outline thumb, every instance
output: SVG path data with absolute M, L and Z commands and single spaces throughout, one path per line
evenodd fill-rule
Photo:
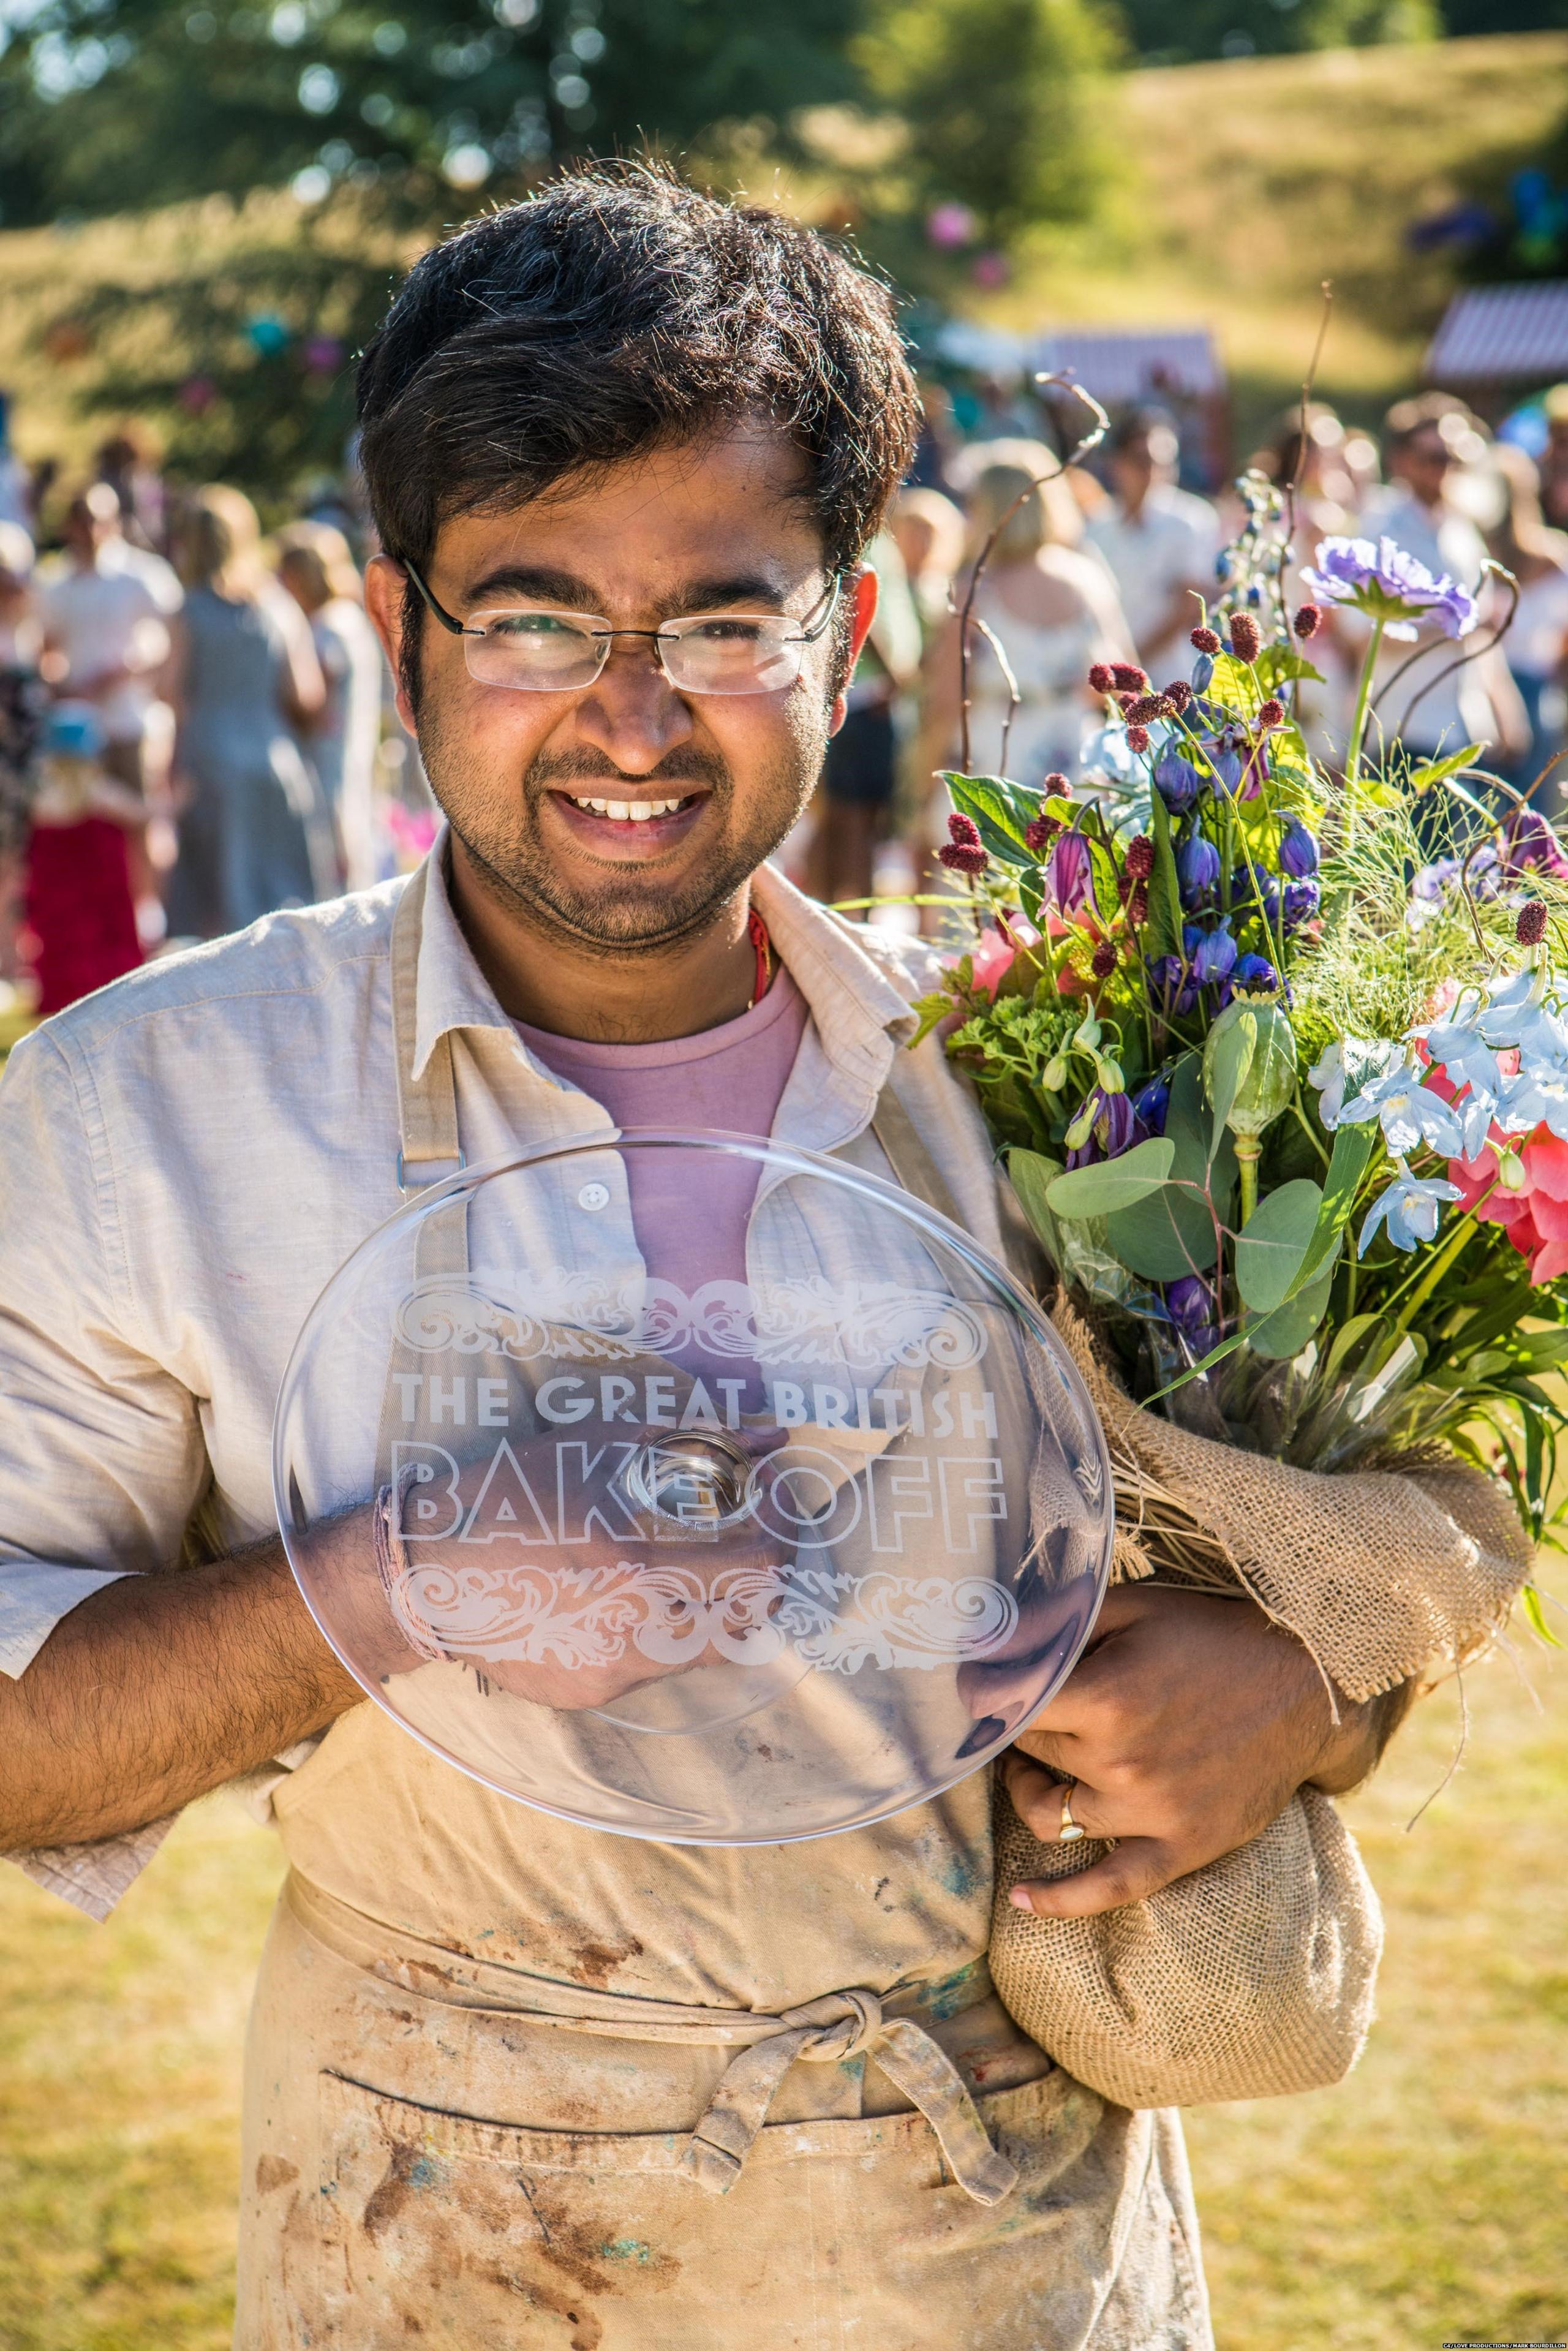
M 1042 1917 L 1064 1919 L 1093 1917 L 1145 1898 L 1182 1874 L 1164 1841 L 1149 1837 L 1125 1837 L 1102 1848 L 1102 1857 L 1067 1876 L 1022 1882 L 1012 1889 L 1009 1898 L 1014 1906 Z

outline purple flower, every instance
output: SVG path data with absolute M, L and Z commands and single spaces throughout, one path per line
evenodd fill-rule
M 1062 832 L 1053 844 L 1043 870 L 1044 893 L 1060 914 L 1066 915 L 1082 907 L 1089 899 L 1092 875 L 1091 852 L 1083 835 L 1074 829 Z
M 1191 675 L 1191 683 L 1195 692 L 1201 694 L 1206 691 L 1212 680 L 1214 668 L 1214 656 L 1207 652 L 1200 652 L 1193 665 Z
M 1546 819 L 1531 808 L 1516 808 L 1506 823 L 1503 840 L 1504 871 L 1511 876 L 1526 871 L 1539 871 L 1559 879 L 1568 877 L 1568 856 L 1564 855 L 1562 842 Z
M 1197 998 L 1197 984 L 1183 959 L 1174 955 L 1168 955 L 1149 961 L 1148 976 L 1151 993 L 1167 1018 L 1184 1016 L 1194 1008 Z
M 1219 874 L 1220 862 L 1218 849 L 1202 834 L 1195 834 L 1177 850 L 1176 859 L 1182 904 L 1190 911 L 1207 903 L 1211 897 Z
M 1214 1300 L 1210 1286 L 1200 1276 L 1194 1275 L 1180 1278 L 1166 1285 L 1164 1293 L 1166 1304 L 1173 1322 L 1186 1334 L 1195 1338 L 1207 1332 L 1213 1320 Z
M 1292 817 L 1288 822 L 1279 852 L 1280 864 L 1286 874 L 1298 879 L 1306 879 L 1317 873 L 1320 861 L 1317 842 L 1299 819 Z
M 1083 1144 L 1068 1152 L 1066 1164 L 1069 1169 L 1120 1155 L 1138 1139 L 1134 1104 L 1124 1092 L 1109 1093 L 1098 1086 L 1080 1107 L 1077 1118 L 1081 1118 L 1092 1101 L 1096 1106 L 1089 1135 Z
M 1133 1096 L 1133 1106 L 1137 1121 L 1146 1138 L 1163 1135 L 1168 1109 L 1170 1088 L 1166 1079 L 1157 1078 L 1149 1081 Z
M 1285 883 L 1283 893 L 1283 920 L 1287 931 L 1294 930 L 1315 915 L 1319 910 L 1321 896 L 1320 885 L 1313 880 L 1291 880 Z
M 1389 638 L 1409 642 L 1418 635 L 1418 624 L 1435 628 L 1450 639 L 1463 638 L 1475 627 L 1479 612 L 1473 594 L 1446 573 L 1437 577 L 1386 535 L 1376 542 L 1358 538 L 1329 538 L 1318 545 L 1315 569 L 1303 569 L 1302 580 L 1321 601 L 1352 607 L 1384 623 Z
M 1167 810 L 1174 814 L 1181 814 L 1190 809 L 1205 788 L 1205 779 L 1194 765 L 1171 744 L 1161 753 L 1154 770 L 1154 781 Z
M 1214 777 L 1219 788 L 1228 796 L 1235 797 L 1239 794 L 1243 775 L 1243 763 L 1240 754 L 1233 748 L 1215 749 L 1210 755 Z
M 1239 949 L 1223 921 L 1218 926 L 1204 935 L 1188 926 L 1184 932 L 1184 943 L 1195 981 L 1202 987 L 1228 980 L 1237 959 Z
M 1240 956 L 1236 962 L 1232 975 L 1232 988 L 1253 994 L 1261 993 L 1278 994 L 1280 990 L 1279 975 L 1273 965 L 1264 957 L 1252 952 Z

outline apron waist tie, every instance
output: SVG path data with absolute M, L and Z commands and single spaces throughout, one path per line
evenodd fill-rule
M 796 2062 L 834 2063 L 864 2053 L 882 2069 L 931 2125 L 956 2180 L 976 2201 L 988 2206 L 1000 2202 L 1017 2183 L 1016 2168 L 994 2147 L 957 2069 L 925 2030 L 908 2019 L 884 2019 L 879 1996 L 861 1988 L 825 1995 L 777 2015 L 780 2030 L 740 2051 L 728 2065 L 682 2158 L 683 2169 L 710 2193 L 726 2193 L 735 2185 L 784 2076 Z
M 884 2012 L 896 1997 L 858 1988 L 834 1991 L 779 2013 L 710 2008 L 597 1992 L 489 1963 L 469 1960 L 366 1917 L 293 1871 L 286 1883 L 286 1899 L 305 1929 L 356 1964 L 427 1999 L 433 1974 L 447 1977 L 461 2005 L 479 2005 L 548 2026 L 620 2038 L 707 2044 L 741 2043 L 683 2151 L 682 2168 L 694 2183 L 716 2195 L 734 2188 L 784 2077 L 795 2063 L 839 2063 L 862 2054 L 876 2064 L 931 2126 L 956 2180 L 977 2202 L 999 2203 L 1017 2183 L 1016 2168 L 994 2147 L 962 2075 L 928 2032 L 910 2018 Z M 988 1973 L 982 1960 L 975 1968 L 977 1998 L 988 1993 Z

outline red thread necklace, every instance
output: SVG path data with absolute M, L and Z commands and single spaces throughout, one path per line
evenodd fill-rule
M 756 958 L 756 971 L 754 990 L 747 1009 L 753 1009 L 767 993 L 771 979 L 771 946 L 768 926 L 759 914 L 754 908 L 749 914 L 747 930 Z

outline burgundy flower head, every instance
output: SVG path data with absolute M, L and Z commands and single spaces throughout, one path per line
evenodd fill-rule
M 1071 798 L 1071 787 L 1067 776 L 1059 771 L 1051 771 L 1042 778 L 1041 790 L 1045 797 Z
M 1031 820 L 1025 828 L 1024 839 L 1027 848 L 1037 856 L 1046 851 L 1056 835 L 1062 829 L 1060 819 L 1040 816 Z
M 1205 626 L 1197 626 L 1190 633 L 1190 642 L 1198 652 L 1212 656 L 1218 654 L 1222 649 L 1222 641 L 1218 632 L 1211 628 Z
M 1264 728 L 1274 728 L 1285 724 L 1286 714 L 1283 703 L 1277 697 L 1270 696 L 1261 705 L 1258 714 L 1258 724 Z
M 1193 699 L 1193 688 L 1186 681 L 1178 679 L 1167 684 L 1164 689 L 1164 697 L 1170 705 L 1174 713 L 1179 716 L 1187 706 Z
M 1109 694 L 1116 683 L 1111 665 L 1103 663 L 1096 663 L 1088 671 L 1088 682 L 1092 690 L 1098 694 Z
M 1115 687 L 1120 691 L 1140 694 L 1146 691 L 1150 682 L 1147 674 L 1142 667 L 1133 664 L 1116 663 L 1112 665 L 1112 674 Z
M 1540 944 L 1544 935 L 1547 924 L 1547 909 L 1543 901 L 1531 898 L 1521 909 L 1516 922 L 1516 936 L 1520 944 L 1526 946 L 1533 946 Z
M 1091 968 L 1095 978 L 1104 979 L 1110 977 L 1116 967 L 1117 953 L 1114 945 L 1109 940 L 1102 940 L 1095 948 L 1092 958 Z
M 947 829 L 950 840 L 955 845 L 974 847 L 981 844 L 981 837 L 974 820 L 963 812 L 954 812 L 947 818 Z
M 1126 716 L 1131 723 L 1146 726 L 1157 720 L 1172 717 L 1176 715 L 1175 707 L 1164 694 L 1146 694 L 1131 699 L 1126 706 Z
M 1141 927 L 1147 919 L 1148 908 L 1148 889 L 1146 882 L 1140 880 L 1135 883 L 1127 904 L 1128 921 L 1135 927 Z
M 1301 606 L 1295 615 L 1292 623 L 1293 632 L 1299 640 L 1304 643 L 1311 640 L 1318 632 L 1322 625 L 1323 617 L 1322 608 L 1309 601 Z
M 1249 664 L 1255 663 L 1261 647 L 1261 639 L 1256 620 L 1249 613 L 1239 612 L 1231 616 L 1229 629 L 1231 651 L 1237 658 Z
M 1147 729 L 1144 725 L 1134 723 L 1127 725 L 1126 739 L 1129 749 L 1135 754 L 1145 753 L 1149 749 L 1150 740 Z
M 988 862 L 987 853 L 982 845 L 953 841 L 942 846 L 937 852 L 939 861 L 950 871 L 970 877 L 976 877 L 984 872 Z
M 1148 836 L 1137 835 L 1129 841 L 1125 854 L 1125 869 L 1134 881 L 1146 880 L 1152 872 L 1154 861 L 1154 844 Z

